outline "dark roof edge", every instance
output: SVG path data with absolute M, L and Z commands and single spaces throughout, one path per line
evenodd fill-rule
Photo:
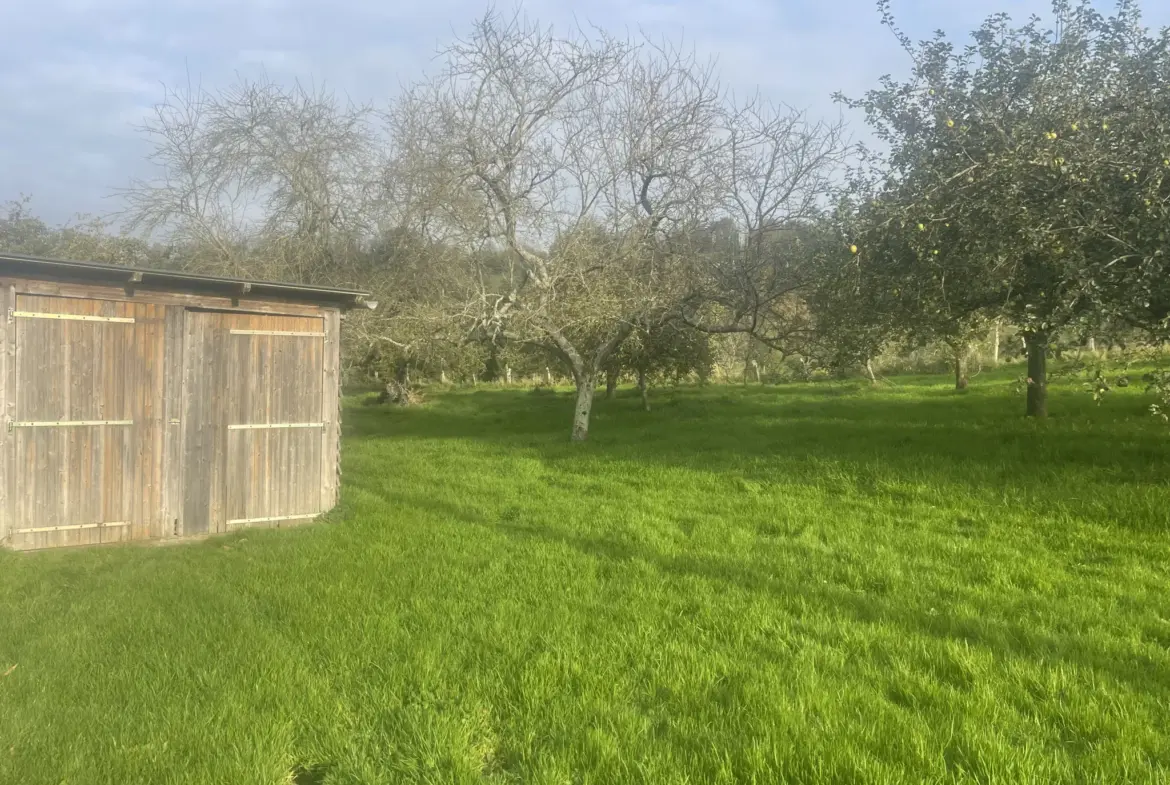
M 178 271 L 113 265 L 93 262 L 50 259 L 0 251 L 0 272 L 12 272 L 37 277 L 50 275 L 78 280 L 140 286 L 144 288 L 177 290 L 191 293 L 260 299 L 270 297 L 312 303 L 333 305 L 344 308 L 375 308 L 377 304 L 366 291 L 191 274 Z

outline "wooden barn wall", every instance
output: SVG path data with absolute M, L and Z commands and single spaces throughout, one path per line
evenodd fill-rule
M 162 470 L 163 305 L 17 294 L 14 323 L 16 387 L 8 396 L 15 404 L 10 434 L 10 471 L 14 480 L 9 536 L 14 547 L 24 549 L 148 539 L 161 536 L 160 513 Z
M 332 444 L 321 437 L 328 429 L 323 412 L 326 350 L 325 318 L 189 312 L 186 320 L 185 365 L 185 534 L 227 531 L 239 526 L 273 524 L 310 518 L 326 509 L 322 483 L 324 449 Z
M 0 281 L 0 411 L 7 427 L 0 428 L 0 544 L 26 549 L 162 538 L 303 521 L 331 508 L 337 501 L 340 422 L 338 381 L 340 313 L 335 309 L 282 303 L 242 301 L 32 281 Z

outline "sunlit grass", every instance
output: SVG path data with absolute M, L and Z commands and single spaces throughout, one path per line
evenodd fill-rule
M 321 783 L 1162 782 L 1170 775 L 1170 440 L 1133 388 L 1097 407 L 1072 386 L 1054 391 L 1049 423 L 1027 421 L 1006 373 L 956 395 L 940 378 L 900 380 L 897 389 L 844 385 L 688 389 L 655 393 L 655 411 L 643 413 L 635 393 L 598 403 L 589 444 L 567 443 L 571 397 L 485 389 L 432 394 L 424 407 L 398 411 L 352 402 L 346 413 L 343 504 L 329 522 L 292 530 L 254 531 L 174 548 L 128 547 L 0 556 L 0 675 L 0 724 L 0 783 L 288 783 Z

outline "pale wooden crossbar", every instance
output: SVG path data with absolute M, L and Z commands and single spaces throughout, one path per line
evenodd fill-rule
M 235 519 L 226 521 L 228 526 L 237 526 L 257 523 L 274 522 L 286 520 L 304 520 L 318 517 L 319 513 L 312 514 L 304 514 L 280 516 L 254 518 L 246 519 Z
M 131 426 L 135 423 L 131 420 L 116 420 L 114 421 L 16 421 L 12 422 L 12 427 L 69 427 L 92 426 Z
M 318 423 L 269 423 L 247 424 L 228 424 L 228 430 L 250 430 L 273 429 L 310 428 L 320 428 L 325 426 L 324 422 Z
M 128 317 L 106 317 L 89 315 L 35 312 L 13 311 L 12 316 L 16 318 L 26 318 L 60 320 L 95 322 L 128 323 L 135 323 L 135 319 Z
M 276 336 L 303 337 L 317 337 L 321 338 L 325 337 L 325 332 L 283 331 L 257 330 L 235 329 L 230 329 L 230 335 Z
M 105 522 L 101 523 L 44 527 L 20 529 L 14 531 L 15 534 L 23 534 L 81 530 L 101 528 L 109 528 L 130 526 L 131 522 Z

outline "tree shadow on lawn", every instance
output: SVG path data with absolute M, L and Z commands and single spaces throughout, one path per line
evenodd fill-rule
M 589 557 L 617 562 L 644 561 L 662 573 L 684 579 L 698 579 L 733 586 L 753 594 L 767 594 L 786 602 L 798 596 L 803 603 L 863 625 L 891 625 L 910 634 L 925 635 L 943 641 L 958 641 L 1055 667 L 1071 664 L 1107 675 L 1141 693 L 1155 687 L 1160 691 L 1170 691 L 1170 671 L 1163 664 L 1143 654 L 1106 647 L 1085 638 L 1060 637 L 1019 624 L 989 617 L 952 617 L 946 613 L 906 604 L 905 598 L 890 599 L 832 583 L 791 582 L 757 571 L 742 561 L 688 553 L 673 556 L 626 542 L 568 535 L 564 532 L 536 526 L 502 522 L 486 525 L 519 541 L 566 545 Z M 963 678 L 950 678 L 953 687 L 971 687 Z
M 660 574 L 684 580 L 696 579 L 735 588 L 750 594 L 770 596 L 780 610 L 798 607 L 798 616 L 811 609 L 857 625 L 889 625 L 905 634 L 926 636 L 942 641 L 955 641 L 1054 667 L 1071 664 L 1106 675 L 1138 692 L 1170 691 L 1170 668 L 1148 655 L 1102 644 L 1100 640 L 1074 634 L 1058 635 L 1035 629 L 1024 620 L 1017 622 L 984 614 L 959 616 L 947 613 L 947 606 L 963 599 L 932 599 L 929 589 L 917 597 L 865 590 L 838 582 L 807 580 L 807 574 L 832 576 L 835 556 L 832 552 L 817 553 L 795 544 L 780 547 L 800 547 L 800 561 L 810 564 L 804 575 L 766 572 L 751 560 L 684 551 L 673 555 L 622 538 L 620 534 L 588 536 L 559 527 L 527 523 L 506 514 L 493 518 L 480 509 L 457 505 L 422 493 L 405 495 L 404 502 L 458 525 L 470 525 L 500 534 L 521 548 L 567 547 L 588 558 L 620 565 L 639 562 L 651 565 Z M 934 674 L 958 689 L 972 687 L 965 675 L 948 671 Z M 1003 616 L 1011 616 L 1011 609 L 1005 606 Z
M 802 482 L 848 491 L 898 494 L 897 484 L 971 491 L 987 499 L 1056 501 L 1089 517 L 1101 517 L 1100 499 L 1074 497 L 1095 486 L 1117 489 L 1167 489 L 1170 459 L 1161 433 L 1147 420 L 1124 421 L 1114 410 L 1072 407 L 1070 416 L 1042 424 L 1009 414 L 1008 407 L 1018 402 L 995 390 L 926 400 L 856 394 L 826 396 L 805 387 L 790 392 L 774 387 L 732 392 L 725 389 L 683 390 L 663 398 L 654 412 L 641 412 L 636 400 L 601 401 L 596 409 L 591 443 L 571 446 L 565 434 L 571 403 L 566 393 L 550 399 L 511 391 L 484 391 L 441 398 L 431 406 L 405 410 L 358 407 L 347 413 L 347 435 L 354 440 L 457 439 L 483 443 L 507 451 L 535 452 L 548 464 L 565 473 L 596 473 L 598 461 L 672 467 L 723 474 L 755 483 Z M 1116 524 L 1148 530 L 1150 522 L 1119 520 Z

